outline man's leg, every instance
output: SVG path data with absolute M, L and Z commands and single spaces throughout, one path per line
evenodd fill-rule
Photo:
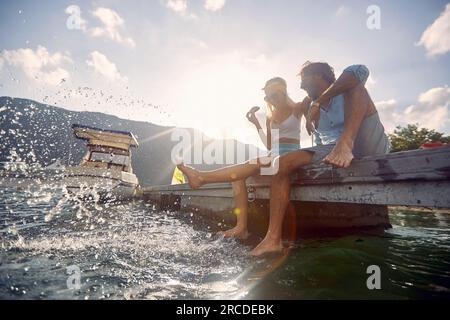
M 281 240 L 282 232 L 282 226 L 285 213 L 290 200 L 291 179 L 291 175 L 298 167 L 310 164 L 313 156 L 311 152 L 299 150 L 299 151 L 289 153 L 280 157 L 278 167 L 278 172 L 273 178 L 271 183 L 270 204 L 270 221 L 268 230 L 266 236 L 258 246 L 252 250 L 251 255 L 256 256 L 269 252 L 274 252 L 281 251 L 283 248 Z
M 353 159 L 353 145 L 358 133 L 360 127 L 364 119 L 377 111 L 364 85 L 360 84 L 344 94 L 345 106 L 345 115 L 344 130 L 335 147 L 332 151 L 323 161 L 338 167 L 348 167 Z

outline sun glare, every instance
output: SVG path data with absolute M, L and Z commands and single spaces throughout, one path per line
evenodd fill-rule
M 242 135 L 242 129 L 254 131 L 252 126 L 245 117 L 246 112 L 255 105 L 263 106 L 263 95 L 261 88 L 264 82 L 263 71 L 256 72 L 243 62 L 237 61 L 237 56 L 232 59 L 226 57 L 201 64 L 186 74 L 183 80 L 184 86 L 179 94 L 178 109 L 178 118 L 183 123 L 203 131 L 213 138 L 244 138 L 236 135 Z

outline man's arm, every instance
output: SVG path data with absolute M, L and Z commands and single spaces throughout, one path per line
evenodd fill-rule
M 339 167 L 348 167 L 353 159 L 353 146 L 360 127 L 371 106 L 374 108 L 373 103 L 364 87 L 364 83 L 368 76 L 368 70 L 363 82 L 359 82 L 353 87 L 345 91 L 345 99 L 344 111 L 345 115 L 343 132 L 337 141 L 336 145 L 330 154 L 322 161 Z M 358 78 L 358 73 L 354 74 L 355 78 Z
M 322 105 L 328 102 L 332 98 L 336 96 L 344 93 L 352 89 L 361 83 L 364 85 L 367 80 L 369 75 L 369 71 L 367 67 L 363 65 L 353 65 L 346 68 L 341 75 L 328 89 L 324 91 L 320 97 L 314 101 Z
M 304 101 L 295 104 L 294 114 L 300 121 L 303 115 L 306 119 L 306 115 L 308 111 L 309 106 L 312 101 L 310 97 L 308 96 L 307 96 L 302 100 Z

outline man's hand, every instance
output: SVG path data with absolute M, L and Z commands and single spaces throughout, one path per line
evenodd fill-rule
M 306 116 L 306 127 L 307 131 L 310 136 L 316 131 L 320 118 L 320 107 L 318 104 L 314 104 L 314 101 L 310 111 Z
M 351 162 L 354 157 L 352 152 L 353 148 L 353 142 L 349 140 L 344 140 L 340 139 L 335 146 L 331 152 L 331 153 L 326 156 L 322 161 L 323 162 L 341 168 L 345 168 L 349 166 Z

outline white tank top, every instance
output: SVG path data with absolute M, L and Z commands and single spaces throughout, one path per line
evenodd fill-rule
M 277 122 L 272 121 L 271 125 L 272 129 L 278 129 L 279 131 L 279 139 L 284 138 L 296 139 L 299 140 L 300 138 L 300 120 L 292 114 L 289 117 L 280 124 L 276 123 Z M 275 142 L 278 143 L 278 141 Z

